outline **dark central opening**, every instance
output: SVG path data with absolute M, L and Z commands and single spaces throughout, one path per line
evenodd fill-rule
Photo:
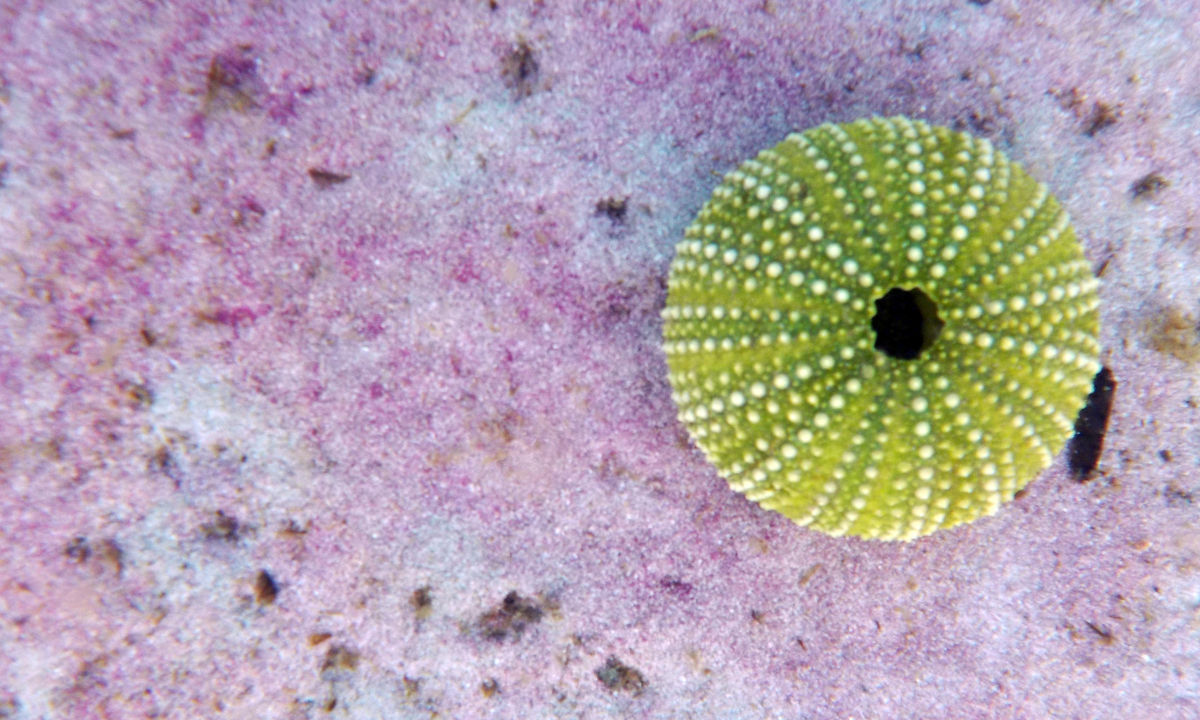
M 875 348 L 893 358 L 909 360 L 918 358 L 922 352 L 930 347 L 941 331 L 945 323 L 937 316 L 937 307 L 933 300 L 919 288 L 908 290 L 893 287 L 882 298 L 875 300 L 876 313 L 871 320 L 871 326 L 876 334 Z

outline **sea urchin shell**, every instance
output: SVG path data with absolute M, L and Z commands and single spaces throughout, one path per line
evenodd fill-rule
M 821 125 L 790 137 L 727 174 L 681 240 L 671 267 L 664 321 L 664 344 L 678 413 L 694 439 L 731 486 L 759 504 L 828 534 L 906 540 L 993 513 L 1046 467 L 1064 446 L 1099 366 L 1097 285 L 1063 209 L 1047 190 L 986 140 L 902 117 Z

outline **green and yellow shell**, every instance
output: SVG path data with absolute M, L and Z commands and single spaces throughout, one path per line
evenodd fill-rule
M 1066 214 L 1048 190 L 984 139 L 902 117 L 823 125 L 789 137 L 726 175 L 685 233 L 671 265 L 663 337 L 674 398 L 690 435 L 731 487 L 763 506 L 827 534 L 908 540 L 993 513 L 1051 463 L 1066 444 L 1098 368 L 1098 287 Z

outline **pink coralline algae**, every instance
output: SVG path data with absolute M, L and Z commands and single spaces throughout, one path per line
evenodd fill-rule
M 949 718 L 1200 717 L 1200 639 L 1194 621 L 1200 454 L 1195 428 L 1200 194 L 1195 1 L 1034 2 L 1025 0 L 731 1 L 460 0 L 453 2 L 101 3 L 0 2 L 0 718 Z M 1096 464 L 1077 481 L 1059 441 L 1045 443 L 1050 465 L 997 514 L 906 542 L 871 542 L 810 531 L 736 493 L 706 457 L 679 419 L 669 376 L 681 355 L 663 351 L 675 246 L 726 173 L 805 128 L 902 115 L 986 142 L 1043 184 L 1070 216 L 1083 259 L 1070 272 L 1097 278 L 1099 345 L 1073 343 L 1077 361 L 1105 365 L 1119 382 Z M 924 494 L 921 471 L 948 461 L 934 422 L 903 449 L 865 436 L 860 468 L 913 480 L 909 523 L 884 528 L 905 536 Z M 1029 449 L 1019 429 L 955 449 L 980 476 L 991 461 L 1004 499 L 1036 472 L 1008 473 L 1007 454 Z M 815 394 L 794 433 L 855 411 L 848 378 Z M 965 345 L 955 302 L 920 283 L 945 325 L 925 353 Z M 982 378 L 983 390 L 1028 419 L 1045 417 L 1035 395 L 1025 404 Z M 847 234 L 822 296 L 837 301 L 855 235 Z M 785 442 L 766 441 L 766 480 L 787 475 Z M 788 389 L 746 387 L 743 411 L 801 383 L 794 363 Z M 739 279 L 775 271 L 760 247 L 758 264 L 739 253 Z M 1016 382 L 1029 385 L 1046 366 L 1041 348 Z M 1047 280 L 1020 291 L 1029 305 L 1061 284 Z M 921 533 L 940 513 L 934 478 Z M 916 414 L 917 390 L 896 387 Z

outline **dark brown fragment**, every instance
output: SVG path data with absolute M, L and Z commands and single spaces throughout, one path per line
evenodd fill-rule
M 507 594 L 499 606 L 481 615 L 477 622 L 477 626 L 481 635 L 486 639 L 501 642 L 510 637 L 519 638 L 526 628 L 540 621 L 545 613 L 535 599 L 522 597 L 514 590 Z
M 1080 411 L 1075 424 L 1075 434 L 1068 444 L 1068 465 L 1076 480 L 1082 482 L 1088 480 L 1097 466 L 1101 454 L 1116 385 L 1111 370 L 1103 366 L 1094 378 L 1093 389 L 1084 408 Z
M 338 184 L 344 183 L 350 179 L 352 175 L 339 173 L 322 168 L 313 167 L 308 169 L 308 174 L 319 189 L 326 189 Z
M 410 597 L 410 604 L 418 620 L 422 620 L 428 618 L 432 612 L 433 598 L 430 586 L 423 586 L 413 591 Z
M 260 570 L 255 579 L 254 588 L 256 602 L 260 605 L 272 605 L 276 600 L 279 588 L 272 575 L 267 570 Z

